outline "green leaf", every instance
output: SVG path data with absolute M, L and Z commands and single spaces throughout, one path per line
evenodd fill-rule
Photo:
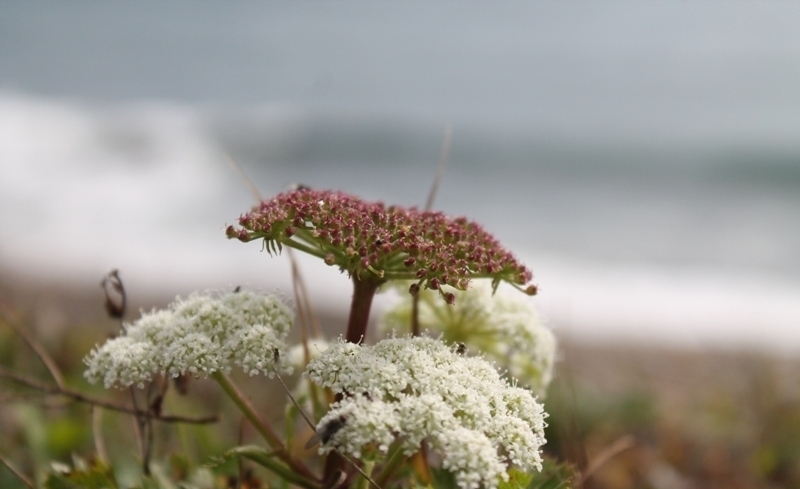
M 535 473 L 526 489 L 573 489 L 572 483 L 577 477 L 575 470 L 571 465 L 550 460 L 545 460 L 541 472 Z
M 49 420 L 46 426 L 47 445 L 54 458 L 60 458 L 69 454 L 75 447 L 80 445 L 87 437 L 88 432 L 85 428 L 83 420 L 67 418 Z
M 276 463 L 270 459 L 274 456 L 274 452 L 270 451 L 258 446 L 248 445 L 233 448 L 220 455 L 212 457 L 205 465 L 212 468 L 218 467 L 232 460 L 237 460 L 241 458 L 249 459 L 261 465 L 265 463 Z
M 179 481 L 186 481 L 191 469 L 189 461 L 185 455 L 177 454 L 170 455 L 169 464 L 171 474 L 174 480 Z
M 458 489 L 455 477 L 451 472 L 441 468 L 433 469 L 432 467 L 431 472 L 432 481 L 431 481 L 433 489 Z
M 275 455 L 273 451 L 267 450 L 261 447 L 251 445 L 238 447 L 229 450 L 220 456 L 212 458 L 207 465 L 211 467 L 216 467 L 232 460 L 243 458 L 254 462 L 274 473 L 284 480 L 292 483 L 296 485 L 310 489 L 316 489 L 319 485 L 295 473 L 280 462 L 274 459 Z
M 498 485 L 498 489 L 526 489 L 533 477 L 532 475 L 516 469 L 510 469 L 508 473 L 509 477 L 509 481 L 501 481 Z

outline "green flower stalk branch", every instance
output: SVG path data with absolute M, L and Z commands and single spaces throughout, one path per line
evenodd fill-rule
M 284 461 L 293 472 L 281 473 L 287 480 L 303 487 L 315 488 L 319 482 L 318 478 L 302 463 L 294 459 L 291 454 L 287 451 L 280 438 L 269 425 L 258 416 L 255 409 L 247 399 L 227 376 L 220 372 L 214 372 L 211 376 L 222 388 L 256 429 L 273 450 L 276 457 Z M 277 465 L 270 468 L 274 471 L 281 471 L 281 467 Z

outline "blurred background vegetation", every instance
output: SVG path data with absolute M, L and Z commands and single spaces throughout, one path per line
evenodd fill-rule
M 800 488 L 800 365 L 798 361 L 748 353 L 668 350 L 651 347 L 591 347 L 564 343 L 555 379 L 545 400 L 549 424 L 545 452 L 551 460 L 568 462 L 589 476 L 582 481 L 583 487 L 612 489 L 747 488 Z M 36 337 L 52 356 L 72 388 L 123 403 L 130 402 L 128 390 L 107 390 L 84 381 L 82 359 L 93 346 L 119 331 L 119 323 L 105 316 L 102 290 L 30 289 L 4 284 L 0 332 L 0 367 L 53 384 L 49 372 L 7 322 L 12 321 Z M 97 455 L 92 426 L 92 409 L 86 404 L 44 394 L 0 377 L 0 455 L 30 477 L 44 472 L 53 460 L 71 464 L 75 456 L 89 460 Z M 259 443 L 259 438 L 212 381 L 192 380 L 186 397 L 171 388 L 163 404 L 163 413 L 193 416 L 220 415 L 219 422 L 208 425 L 156 423 L 153 460 L 175 478 L 187 469 L 211 462 L 211 458 L 240 443 Z M 103 411 L 101 432 L 115 472 L 121 481 L 133 484 L 140 472 L 133 418 L 127 414 Z M 239 375 L 233 375 L 267 418 L 280 425 L 287 398 L 277 380 Z M 233 462 L 215 468 L 220 486 L 234 483 L 240 468 Z M 25 487 L 6 467 L 0 467 L 0 488 Z M 331 315 L 322 319 L 325 330 L 340 331 L 344 319 Z M 269 479 L 255 464 L 245 462 L 255 478 Z M 298 451 L 311 432 L 301 427 L 298 433 Z

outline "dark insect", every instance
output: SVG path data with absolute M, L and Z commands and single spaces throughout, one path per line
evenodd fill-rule
M 309 440 L 305 446 L 305 450 L 314 446 L 318 443 L 326 444 L 335 434 L 345 426 L 346 421 L 346 417 L 343 415 L 328 422 L 317 431 L 313 437 Z
M 462 356 L 466 353 L 467 349 L 466 345 L 462 342 L 459 342 L 457 345 L 456 352 L 457 354 Z

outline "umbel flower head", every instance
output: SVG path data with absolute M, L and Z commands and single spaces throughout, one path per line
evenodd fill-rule
M 536 286 L 530 285 L 532 273 L 479 225 L 462 217 L 450 218 L 441 213 L 386 205 L 380 202 L 367 202 L 355 196 L 328 190 L 297 189 L 264 201 L 239 218 L 240 229 L 230 225 L 226 231 L 228 237 L 246 242 L 262 238 L 269 253 L 279 251 L 284 244 L 317 256 L 362 280 L 374 279 L 380 281 L 400 279 L 413 280 L 410 291 L 413 295 L 422 288 L 437 290 L 451 304 L 455 297 L 452 292 L 441 291 L 441 286 L 448 285 L 464 291 L 472 278 L 490 278 L 496 286 L 503 280 L 534 295 Z
M 392 444 L 399 441 L 406 456 L 416 452 L 424 438 L 441 457 L 442 467 L 453 474 L 460 488 L 495 488 L 501 480 L 507 480 L 507 463 L 512 463 L 524 470 L 541 469 L 540 447 L 544 444 L 545 413 L 530 391 L 510 384 L 483 358 L 462 356 L 439 340 L 425 337 L 391 337 L 369 347 L 343 342 L 332 346 L 308 364 L 306 373 L 312 381 L 343 396 L 319 422 L 317 430 L 323 433 L 321 452 L 326 453 L 336 448 L 357 458 L 368 458 L 379 453 L 386 454 Z
M 541 320 L 529 297 L 503 287 L 494 292 L 486 281 L 471 282 L 469 290 L 458 293 L 457 303 L 453 306 L 446 306 L 428 290 L 420 292 L 418 307 L 418 320 L 421 328 L 441 332 L 443 340 L 449 344 L 464 343 L 470 350 L 478 351 L 507 370 L 508 374 L 540 396 L 544 395 L 551 381 L 556 353 L 556 340 L 551 330 Z M 384 315 L 381 325 L 388 329 L 407 329 L 411 323 L 412 301 L 406 295 Z
M 176 377 L 185 373 L 208 375 L 218 371 L 229 372 L 234 364 L 253 376 L 261 372 L 271 376 L 276 372 L 288 372 L 292 370 L 283 359 L 286 348 L 286 337 L 293 321 L 293 312 L 277 297 L 246 291 L 235 293 L 195 294 L 184 300 L 177 299 L 165 309 L 143 314 L 139 320 L 125 326 L 125 334 L 110 340 L 93 350 L 84 361 L 88 367 L 85 375 L 92 383 L 102 379 L 106 387 L 123 387 L 135 384 L 141 386 L 156 373 Z

